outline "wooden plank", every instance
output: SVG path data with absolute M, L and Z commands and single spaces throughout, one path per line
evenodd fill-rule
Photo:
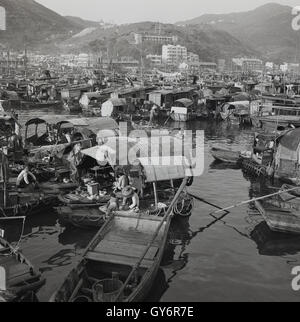
M 94 252 L 109 254 L 121 255 L 131 257 L 135 257 L 139 258 L 143 253 L 145 250 L 145 245 L 120 243 L 121 242 L 113 242 L 105 240 L 104 240 L 95 248 Z M 151 247 L 144 259 L 148 259 L 153 260 L 158 251 L 158 247 Z
M 116 231 L 112 231 L 110 232 L 106 235 L 105 239 L 109 241 L 114 241 L 122 243 L 133 244 L 145 245 L 145 246 L 151 241 L 152 235 L 148 234 L 144 234 L 139 232 L 131 231 L 125 231 L 120 230 Z M 155 247 L 155 245 L 159 246 L 161 238 L 158 238 L 154 245 Z
M 117 255 L 107 254 L 103 254 L 92 252 L 88 252 L 85 257 L 86 259 L 99 262 L 115 264 L 128 266 L 132 266 L 136 264 L 137 260 L 137 258 L 131 258 L 127 256 Z M 149 268 L 150 267 L 154 264 L 154 261 L 148 260 L 143 260 L 141 267 Z

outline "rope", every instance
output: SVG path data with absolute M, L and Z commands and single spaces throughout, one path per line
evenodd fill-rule
M 20 247 L 20 244 L 23 238 L 24 233 L 25 229 L 25 227 L 26 217 L 20 217 L 16 218 L 8 217 L 9 218 L 4 218 L 2 219 L 6 220 L 4 219 L 9 220 L 15 219 L 14 220 L 18 219 L 22 219 L 23 221 L 21 233 L 20 237 L 15 247 L 12 247 L 11 252 L 8 254 L 4 255 L 0 255 L 0 256 L 7 257 L 8 257 L 12 255 L 16 255 Z
M 173 211 L 175 215 L 178 215 L 183 217 L 187 217 L 191 216 L 194 206 L 194 199 L 188 196 L 185 196 L 181 201 L 177 202 L 177 203 L 174 207 Z

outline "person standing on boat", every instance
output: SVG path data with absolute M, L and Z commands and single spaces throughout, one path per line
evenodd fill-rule
M 154 104 L 150 112 L 150 114 L 149 126 L 150 126 L 152 125 L 157 114 L 156 111 L 157 113 L 157 106 L 155 105 Z
M 37 183 L 37 180 L 33 173 L 29 171 L 29 167 L 27 165 L 24 170 L 20 173 L 17 179 L 16 186 L 19 188 L 25 188 L 29 186 L 33 183 Z
M 67 159 L 68 160 L 70 165 L 71 174 L 70 176 L 73 183 L 79 182 L 80 178 L 79 170 L 78 167 L 82 161 L 81 144 L 76 144 L 73 149 L 69 155 Z

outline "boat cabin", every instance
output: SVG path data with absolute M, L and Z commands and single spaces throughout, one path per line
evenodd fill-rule
M 147 101 L 149 101 L 161 107 L 164 107 L 168 109 L 171 109 L 175 102 L 181 99 L 189 99 L 193 101 L 198 99 L 198 94 L 195 93 L 194 88 L 184 88 L 186 89 L 168 90 L 161 90 L 152 92 L 147 95 Z
M 131 113 L 134 113 L 134 111 L 131 111 L 127 102 L 126 99 L 122 99 L 112 98 L 107 101 L 103 103 L 101 109 L 101 113 L 102 117 L 108 117 L 117 118 L 119 119 Z
M 174 105 L 171 109 L 171 116 L 174 121 L 183 122 L 191 121 L 191 120 L 195 119 L 197 115 L 196 112 L 195 104 L 192 100 L 188 99 L 181 99 L 176 101 L 175 101 Z

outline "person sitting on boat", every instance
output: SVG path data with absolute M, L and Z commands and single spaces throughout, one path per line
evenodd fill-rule
M 125 187 L 129 185 L 129 181 L 128 177 L 125 173 L 121 172 L 117 174 L 117 180 L 115 184 L 115 192 L 118 191 L 122 191 Z
M 122 209 L 126 206 L 127 200 L 131 198 L 132 199 L 132 203 L 129 207 L 129 209 L 134 211 L 137 212 L 139 211 L 140 204 L 140 200 L 138 194 L 134 189 L 134 188 L 130 186 L 126 186 L 122 191 L 123 200 Z
M 32 183 L 35 184 L 37 183 L 37 180 L 33 173 L 29 171 L 29 167 L 27 165 L 24 170 L 20 173 L 17 179 L 16 186 L 19 188 L 24 188 L 29 187 Z
M 105 210 L 106 218 L 106 219 L 109 218 L 109 217 L 113 212 L 118 210 L 119 208 L 118 199 L 115 193 L 114 192 L 111 196 L 111 198 L 106 207 L 106 212 Z M 102 209 L 100 206 L 100 210 Z

